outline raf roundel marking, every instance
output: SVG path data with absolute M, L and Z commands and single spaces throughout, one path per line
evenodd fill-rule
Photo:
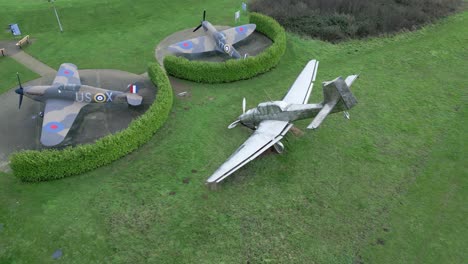
M 65 76 L 71 76 L 73 75 L 73 71 L 66 69 L 65 69 L 58 74 L 58 75 Z
M 45 125 L 45 131 L 52 133 L 58 133 L 64 129 L 64 125 L 62 123 L 54 121 L 50 122 Z
M 100 103 L 107 101 L 105 100 L 107 99 L 105 94 L 101 93 L 98 93 L 94 95 L 94 101 Z
M 246 29 L 242 26 L 238 27 L 237 26 L 236 31 L 239 33 L 245 33 L 246 31 Z
M 184 41 L 179 43 L 179 47 L 181 47 L 183 49 L 191 49 L 193 47 L 193 43 L 190 41 Z

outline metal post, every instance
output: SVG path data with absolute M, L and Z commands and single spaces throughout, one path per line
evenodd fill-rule
M 57 20 L 59 27 L 61 32 L 63 32 L 63 29 L 60 21 L 59 16 L 54 3 L 56 1 L 52 0 L 49 0 L 49 2 L 51 2 L 53 6 L 54 10 Z

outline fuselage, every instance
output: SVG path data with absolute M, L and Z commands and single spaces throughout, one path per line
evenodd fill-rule
M 250 109 L 243 114 L 238 118 L 242 124 L 250 128 L 255 129 L 260 122 L 266 120 L 275 120 L 292 122 L 298 120 L 309 118 L 316 116 L 323 106 L 322 104 L 289 104 L 283 101 L 274 101 L 272 102 L 268 102 L 260 103 L 256 108 Z
M 234 52 L 234 48 L 231 44 L 226 42 L 226 37 L 224 33 L 218 31 L 210 22 L 206 21 L 202 21 L 202 26 L 205 32 L 206 33 L 212 38 L 215 43 L 216 47 L 217 50 L 224 53 L 236 58 L 240 57 L 240 54 L 238 57 L 238 52 Z
M 86 85 L 56 85 L 52 86 L 34 86 L 24 87 L 23 94 L 31 99 L 42 102 L 51 99 L 60 99 L 73 101 L 87 103 L 110 103 L 114 102 L 121 103 L 126 103 L 126 97 L 124 92 L 114 91 Z

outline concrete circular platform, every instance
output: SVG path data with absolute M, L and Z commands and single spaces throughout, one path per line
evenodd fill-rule
M 190 60 L 195 60 L 215 62 L 222 62 L 232 58 L 226 54 L 214 51 L 196 54 L 184 54 L 182 53 L 174 54 L 167 49 L 167 47 L 175 43 L 185 40 L 206 35 L 205 31 L 199 30 L 193 33 L 193 28 L 188 29 L 177 32 L 167 37 L 159 43 L 155 50 L 155 55 L 158 62 L 163 66 L 163 60 L 166 55 L 171 55 L 182 56 Z M 253 56 L 257 55 L 267 48 L 272 44 L 272 40 L 255 30 L 249 37 L 233 45 L 238 50 L 241 55 L 248 54 L 249 56 Z M 220 31 L 231 27 L 226 26 L 221 26 L 215 25 L 215 28 Z
M 93 142 L 97 139 L 128 127 L 129 123 L 147 110 L 155 99 L 156 89 L 151 81 L 146 77 L 117 70 L 79 70 L 81 81 L 84 84 L 111 90 L 126 91 L 129 83 L 136 83 L 139 88 L 139 94 L 143 96 L 143 102 L 141 106 L 133 107 L 126 104 L 90 104 L 84 107 L 80 112 L 66 138 L 59 148 L 67 146 Z M 39 142 L 42 125 L 42 118 L 37 114 L 44 110 L 44 104 L 24 97 L 21 109 L 17 109 L 19 97 L 12 89 L 0 96 L 0 135 L 0 169 L 8 163 L 8 157 L 12 152 L 26 149 L 37 150 L 45 148 Z M 50 74 L 22 85 L 24 86 L 35 85 L 50 85 L 55 77 L 55 74 Z

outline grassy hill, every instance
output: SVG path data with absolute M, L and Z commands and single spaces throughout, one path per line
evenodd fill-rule
M 467 177 L 466 160 L 467 100 L 466 77 L 468 12 L 464 12 L 416 32 L 402 34 L 391 38 L 379 38 L 333 45 L 288 34 L 288 50 L 277 68 L 254 79 L 227 84 L 207 85 L 175 80 L 177 89 L 190 92 L 190 97 L 176 97 L 172 117 L 150 142 L 137 151 L 111 165 L 86 174 L 57 181 L 34 184 L 21 183 L 10 174 L 0 172 L 0 263 L 49 263 L 54 251 L 60 248 L 64 254 L 61 260 L 66 263 L 336 263 L 461 263 L 468 258 L 465 248 L 468 231 L 466 224 Z M 60 34 L 56 29 L 52 11 L 47 4 L 26 0 L 16 3 L 0 0 L 0 23 L 7 24 L 13 20 L 38 40 L 26 50 L 53 68 L 65 61 L 75 62 L 80 68 L 115 68 L 140 73 L 153 58 L 154 46 L 171 32 L 194 26 L 199 22 L 202 8 L 207 9 L 209 19 L 216 24 L 230 24 L 239 1 L 216 1 L 203 5 L 195 1 L 176 0 L 165 3 L 150 1 L 61 1 L 57 3 L 66 33 Z M 318 131 L 304 131 L 309 120 L 295 123 L 305 134 L 288 134 L 285 155 L 264 155 L 229 178 L 218 192 L 210 192 L 203 182 L 251 133 L 245 128 L 227 130 L 227 126 L 240 114 L 242 97 L 246 97 L 249 108 L 264 100 L 282 98 L 306 62 L 313 58 L 320 60 L 317 83 L 341 76 L 360 72 L 361 78 L 352 86 L 359 103 L 351 112 L 351 120 L 344 120 L 340 114 L 329 117 Z M 311 102 L 321 101 L 321 87 L 317 84 Z M 1 64 L 0 72 L 11 68 L 14 64 Z

